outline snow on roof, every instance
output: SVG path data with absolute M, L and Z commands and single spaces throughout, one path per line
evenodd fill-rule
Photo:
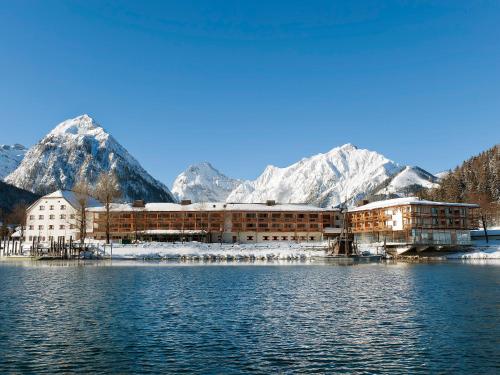
M 78 201 L 79 199 L 76 194 L 72 191 L 66 190 L 58 190 L 56 191 L 41 198 L 41 199 L 52 198 L 60 198 L 64 199 L 70 204 L 74 207 L 77 208 L 79 205 Z M 89 196 L 88 198 L 87 196 L 87 206 L 90 207 L 99 207 L 103 205 L 100 202 L 93 198 Z
M 314 212 L 329 211 L 339 211 L 339 209 L 334 207 L 324 208 L 303 204 L 282 204 L 268 205 L 264 203 L 235 203 L 213 202 L 208 202 L 206 203 L 196 203 L 185 205 L 174 203 L 148 203 L 143 207 L 134 207 L 130 204 L 113 204 L 111 208 L 112 211 L 149 211 L 153 212 L 164 211 L 310 211 Z M 104 207 L 100 206 L 101 207 L 92 207 L 90 210 L 95 212 L 104 211 Z
M 475 204 L 457 203 L 442 202 L 438 202 L 426 200 L 422 200 L 417 197 L 406 197 L 404 198 L 398 198 L 392 199 L 373 202 L 365 205 L 350 209 L 349 208 L 349 212 L 363 211 L 375 209 L 395 206 L 415 204 L 421 205 L 448 206 L 456 206 L 476 208 L 480 206 Z

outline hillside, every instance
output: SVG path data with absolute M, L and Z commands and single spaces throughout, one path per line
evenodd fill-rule
M 59 189 L 71 189 L 78 178 L 88 181 L 91 185 L 95 183 L 100 173 L 112 171 L 116 174 L 124 200 L 143 199 L 148 201 L 171 202 L 175 200 L 167 187 L 147 173 L 132 155 L 87 114 L 62 122 L 28 151 L 20 165 L 12 173 L 8 175 L 5 181 L 13 185 L 40 195 L 52 192 Z

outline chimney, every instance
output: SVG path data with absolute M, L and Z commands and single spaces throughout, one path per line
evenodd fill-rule
M 192 203 L 191 200 L 187 199 L 183 200 L 181 200 L 181 205 L 185 206 L 186 205 L 190 205 Z
M 357 207 L 365 205 L 370 203 L 370 201 L 366 199 L 362 200 L 361 200 L 356 203 L 356 205 Z
M 267 206 L 274 206 L 276 204 L 275 200 L 267 200 L 266 203 Z
M 143 200 L 134 200 L 132 206 L 133 207 L 140 208 L 144 208 L 145 206 L 145 201 Z

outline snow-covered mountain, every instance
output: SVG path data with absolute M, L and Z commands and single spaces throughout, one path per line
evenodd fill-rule
M 438 179 L 439 180 L 443 179 L 445 177 L 451 173 L 451 170 L 445 170 L 447 171 L 442 171 L 434 174 Z
M 175 200 L 168 188 L 148 174 L 134 157 L 87 114 L 72 119 L 66 120 L 58 125 L 47 135 L 28 151 L 18 168 L 6 177 L 5 181 L 13 185 L 41 195 L 59 189 L 71 189 L 78 177 L 84 178 L 92 184 L 96 182 L 99 174 L 104 171 L 115 171 L 125 200 L 140 199 L 159 202 L 170 202 Z
M 231 202 L 264 202 L 269 199 L 284 203 L 307 203 L 322 206 L 334 206 L 346 201 L 351 204 L 365 196 L 384 181 L 400 172 L 403 167 L 376 152 L 358 148 L 351 144 L 347 144 L 323 154 L 319 154 L 302 160 L 290 166 L 283 168 L 268 166 L 257 180 L 243 182 L 229 195 L 226 201 Z
M 381 195 L 385 197 L 394 197 L 396 196 L 401 197 L 415 194 L 419 190 L 423 188 L 433 188 L 438 186 L 438 177 L 435 176 L 419 167 L 411 166 L 406 166 L 405 168 L 395 175 L 384 182 L 380 188 L 375 190 L 375 195 Z
M 225 201 L 228 196 L 242 181 L 230 178 L 225 175 L 216 169 L 208 162 L 203 162 L 198 164 L 190 166 L 175 179 L 172 188 L 172 192 L 178 200 L 188 199 L 194 202 L 208 202 Z
M 13 145 L 0 145 L 0 180 L 2 180 L 9 174 L 15 170 L 19 165 L 23 159 L 27 151 L 25 147 L 19 144 Z

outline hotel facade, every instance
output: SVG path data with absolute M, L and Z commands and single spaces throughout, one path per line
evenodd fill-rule
M 390 245 L 435 246 L 446 246 L 467 245 L 471 244 L 470 230 L 478 227 L 476 211 L 480 206 L 474 204 L 452 203 L 421 200 L 415 197 L 408 197 L 374 202 L 348 210 L 349 231 L 353 233 L 355 242 L 362 243 L 383 243 Z
M 134 204 L 112 204 L 110 214 L 110 233 L 113 241 L 127 242 L 136 240 L 151 241 L 195 241 L 234 243 L 247 243 L 280 241 L 317 242 L 340 233 L 343 221 L 339 208 L 323 208 L 300 204 L 276 204 L 273 200 L 263 204 L 224 203 L 193 203 L 184 200 L 181 204 L 171 203 L 146 203 L 137 200 Z M 88 210 L 93 225 L 88 232 L 89 237 L 98 240 L 105 240 L 106 214 L 104 207 L 93 207 Z
M 304 242 L 316 242 L 338 237 L 344 225 L 344 214 L 337 208 L 323 208 L 302 204 L 281 204 L 270 201 L 263 203 L 192 203 L 186 200 L 181 203 L 148 203 L 137 201 L 132 204 L 112 204 L 109 215 L 110 235 L 113 242 L 153 241 L 192 241 L 234 243 L 261 243 L 277 241 Z M 356 243 L 383 243 L 389 246 L 450 246 L 471 244 L 470 230 L 478 227 L 476 211 L 480 206 L 469 204 L 437 202 L 421 200 L 413 197 L 393 199 L 375 202 L 350 209 L 346 216 L 349 233 Z M 78 204 L 74 193 L 60 190 L 40 198 L 27 209 L 25 240 L 47 243 L 60 241 L 79 240 L 77 221 Z M 103 241 L 106 237 L 107 214 L 104 206 L 90 197 L 87 203 L 87 239 Z
M 57 242 L 63 240 L 67 242 L 78 239 L 78 209 L 79 205 L 77 196 L 72 191 L 58 190 L 50 194 L 43 196 L 26 209 L 26 223 L 24 236 L 24 240 L 30 242 L 34 241 L 44 243 Z M 86 204 L 89 207 L 97 207 L 101 206 L 100 202 L 88 196 Z M 87 227 L 92 228 L 92 223 L 87 217 Z

